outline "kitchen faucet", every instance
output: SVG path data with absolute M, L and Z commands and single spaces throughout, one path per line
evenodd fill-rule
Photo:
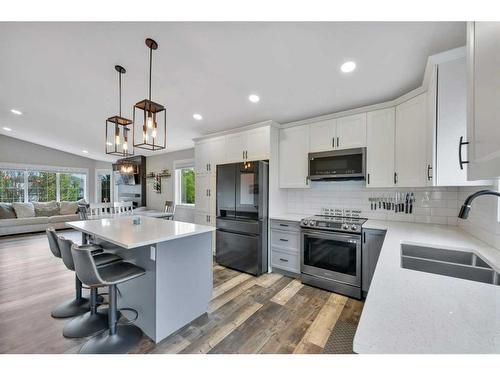
M 467 219 L 471 206 L 472 201 L 477 197 L 484 195 L 491 195 L 495 196 L 500 197 L 500 192 L 493 190 L 480 190 L 468 196 L 461 207 L 458 217 L 462 219 Z

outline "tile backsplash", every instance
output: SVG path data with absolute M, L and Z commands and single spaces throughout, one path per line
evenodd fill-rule
M 364 181 L 340 181 L 336 182 L 312 182 L 310 189 L 287 189 L 287 211 L 291 213 L 318 214 L 325 208 L 330 209 L 350 209 L 362 211 L 360 216 L 372 219 L 428 223 L 457 225 L 457 216 L 459 207 L 458 187 L 401 188 L 379 189 L 366 188 Z M 394 197 L 397 192 L 402 193 L 408 193 L 413 192 L 415 196 L 415 201 L 412 214 L 398 213 L 381 209 L 372 210 L 369 198 L 380 197 Z

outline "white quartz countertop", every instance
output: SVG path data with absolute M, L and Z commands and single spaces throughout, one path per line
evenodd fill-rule
M 401 243 L 410 243 L 475 252 L 496 270 L 500 271 L 500 252 L 454 226 L 409 223 L 368 220 L 363 227 L 373 229 L 383 229 L 387 232 L 354 340 L 354 351 L 358 353 L 500 353 L 500 286 L 498 286 L 401 268 L 400 251 Z
M 75 221 L 66 223 L 66 225 L 82 232 L 93 235 L 124 248 L 130 249 L 180 238 L 214 231 L 215 227 L 206 226 L 183 222 L 144 216 L 140 217 L 141 223 L 137 225 L 133 224 L 133 219 L 140 216 L 128 215 L 123 217 L 107 218 L 97 220 Z
M 307 214 L 303 214 L 283 213 L 277 213 L 279 214 L 274 214 L 270 215 L 271 220 L 279 220 L 292 221 L 299 222 L 304 218 L 312 216 L 313 215 Z

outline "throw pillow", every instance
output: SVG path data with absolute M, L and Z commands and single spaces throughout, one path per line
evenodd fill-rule
M 14 219 L 16 218 L 16 214 L 14 209 L 10 203 L 0 203 L 0 219 Z
M 35 216 L 38 217 L 43 217 L 54 216 L 59 215 L 59 207 L 57 203 L 58 202 L 52 201 L 50 202 L 34 202 L 33 204 L 35 211 Z
M 77 202 L 67 201 L 61 201 L 59 204 L 60 211 L 60 215 L 72 215 L 77 213 L 78 208 L 78 204 Z
M 32 203 L 27 203 L 13 202 L 12 205 L 15 211 L 17 218 L 24 218 L 35 217 L 35 212 L 34 207 Z

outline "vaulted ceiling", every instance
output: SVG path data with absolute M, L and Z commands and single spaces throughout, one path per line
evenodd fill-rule
M 136 23 L 108 22 L 104 23 L 0 23 L 0 133 L 80 155 L 102 160 L 111 160 L 104 153 L 104 120 L 118 111 L 116 63 L 128 69 L 123 79 L 123 116 L 132 117 L 132 104 L 147 97 L 148 51 L 144 43 L 145 37 L 152 37 L 160 44 L 153 61 L 153 100 L 167 106 L 168 151 L 190 147 L 194 137 L 270 119 L 283 123 L 392 99 L 421 85 L 427 56 L 465 44 L 465 22 L 349 22 L 221 23 L 194 22 Z M 354 60 L 358 68 L 352 73 L 343 75 L 338 68 L 346 60 Z M 249 101 L 248 96 L 253 93 L 258 94 L 262 100 L 256 104 Z M 203 121 L 193 119 L 194 112 L 203 115 Z M 14 108 L 24 112 L 20 116 L 9 112 Z M 82 154 L 82 149 L 89 150 L 87 155 Z M 7 133 L 3 127 L 12 128 Z

